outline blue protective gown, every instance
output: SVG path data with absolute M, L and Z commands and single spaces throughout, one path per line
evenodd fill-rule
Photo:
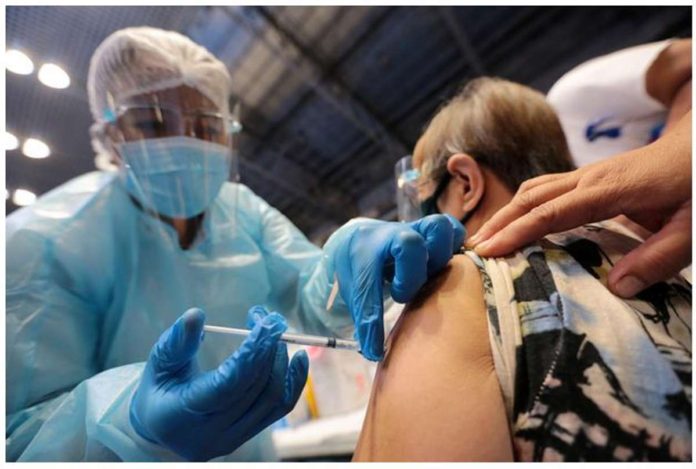
M 241 184 L 226 183 L 204 217 L 203 227 L 191 249 L 181 250 L 175 229 L 135 207 L 116 174 L 93 172 L 79 177 L 46 194 L 34 204 L 7 217 L 7 319 L 7 404 L 6 447 L 8 460 L 180 460 L 176 455 L 139 437 L 129 425 L 128 408 L 150 350 L 160 334 L 189 307 L 203 307 L 209 324 L 244 327 L 248 308 L 259 303 L 284 314 L 296 329 L 315 334 L 345 334 L 353 325 L 344 303 L 340 299 L 329 314 L 324 310 L 333 277 L 329 260 L 289 220 Z M 242 342 L 228 336 L 207 334 L 198 356 L 202 370 L 215 367 Z M 225 458 L 229 460 L 271 460 L 275 457 L 268 429 Z

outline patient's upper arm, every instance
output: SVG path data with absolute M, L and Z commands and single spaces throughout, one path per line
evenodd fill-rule
M 379 366 L 362 432 L 354 456 L 355 460 L 427 461 L 446 460 L 512 460 L 511 444 L 504 406 L 491 355 L 480 274 L 471 260 L 465 256 L 455 256 L 445 272 L 432 281 L 416 301 L 409 304 L 390 337 L 385 359 Z

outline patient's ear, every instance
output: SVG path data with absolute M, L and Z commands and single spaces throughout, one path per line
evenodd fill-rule
M 449 158 L 447 164 L 447 170 L 452 175 L 453 183 L 457 197 L 459 206 L 465 213 L 475 209 L 485 193 L 485 179 L 481 168 L 474 158 L 464 153 L 458 153 Z

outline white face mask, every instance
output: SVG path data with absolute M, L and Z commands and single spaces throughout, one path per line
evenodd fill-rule
M 124 163 L 120 170 L 122 179 L 128 192 L 144 205 L 163 215 L 174 218 L 190 218 L 204 212 L 218 194 L 224 182 L 230 177 L 231 159 L 231 151 L 229 147 L 195 138 L 182 136 L 178 136 L 119 143 L 117 149 Z

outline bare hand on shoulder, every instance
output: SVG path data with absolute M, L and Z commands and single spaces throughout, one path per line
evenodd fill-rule
M 564 231 L 588 223 L 604 220 L 623 214 L 654 233 L 641 245 L 615 265 L 609 277 L 610 289 L 620 296 L 629 297 L 652 284 L 672 276 L 691 263 L 691 112 L 688 112 L 670 132 L 652 144 L 567 173 L 544 175 L 524 182 L 510 203 L 497 212 L 469 241 L 479 255 L 486 256 L 501 256 L 552 233 Z

